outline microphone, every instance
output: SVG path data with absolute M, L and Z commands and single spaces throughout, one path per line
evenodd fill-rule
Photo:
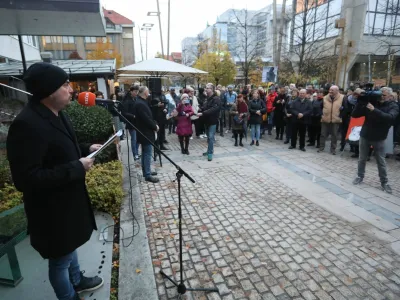
M 90 92 L 80 92 L 78 96 L 78 102 L 80 105 L 87 106 L 94 106 L 97 104 L 112 104 L 121 103 L 118 101 L 110 100 L 98 98 L 97 99 L 95 94 Z

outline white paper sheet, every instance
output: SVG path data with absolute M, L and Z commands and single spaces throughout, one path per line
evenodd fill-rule
M 122 130 L 120 130 L 117 132 L 104 143 L 99 149 L 93 152 L 89 155 L 86 157 L 90 158 L 93 158 L 103 151 L 106 147 L 110 145 L 116 138 L 122 136 Z

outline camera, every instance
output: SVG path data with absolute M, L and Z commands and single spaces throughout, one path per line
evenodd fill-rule
M 360 95 L 358 99 L 358 103 L 359 103 L 366 106 L 369 102 L 370 103 L 374 106 L 377 106 L 380 101 L 382 97 L 382 95 L 381 91 L 373 89 L 373 83 L 367 83 L 364 88 L 364 92 Z

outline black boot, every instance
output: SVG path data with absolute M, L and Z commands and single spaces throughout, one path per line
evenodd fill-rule
M 235 137 L 235 142 L 234 146 L 237 147 L 238 145 L 238 139 L 239 138 Z
M 274 139 L 278 140 L 279 139 L 279 135 L 276 135 L 276 138 Z
M 185 137 L 185 154 L 189 155 L 189 150 L 188 149 L 190 138 L 191 137 Z
M 179 137 L 179 140 L 181 149 L 181 153 L 184 154 L 185 154 L 184 145 L 183 141 L 183 137 Z

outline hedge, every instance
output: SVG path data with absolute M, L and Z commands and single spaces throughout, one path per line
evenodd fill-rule
M 86 179 L 87 189 L 93 205 L 93 208 L 97 210 L 107 212 L 114 216 L 118 215 L 123 198 L 122 177 L 122 165 L 120 161 L 114 161 L 103 164 L 94 165 L 91 170 L 87 174 Z M 22 197 L 22 193 L 16 190 L 15 186 L 8 184 L 6 184 L 4 188 L 0 189 L 0 213 L 13 207 L 23 203 Z

